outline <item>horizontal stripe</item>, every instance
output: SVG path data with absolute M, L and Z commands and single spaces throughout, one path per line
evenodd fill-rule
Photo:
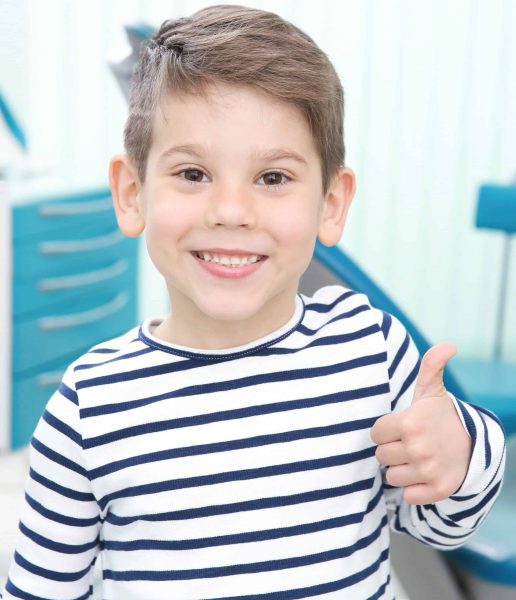
M 45 518 L 56 522 L 62 524 L 74 527 L 90 527 L 95 525 L 100 521 L 100 517 L 98 516 L 91 518 L 77 518 L 66 515 L 64 515 L 48 509 L 34 499 L 27 493 L 25 495 L 25 499 L 29 506 L 38 513 Z
M 163 581 L 186 580 L 221 577 L 288 569 L 315 564 L 345 558 L 375 542 L 379 538 L 382 528 L 387 524 L 387 516 L 384 516 L 375 530 L 368 535 L 358 539 L 353 545 L 305 556 L 299 556 L 281 559 L 253 563 L 196 569 L 190 569 L 171 571 L 117 571 L 109 569 L 102 571 L 105 579 L 113 579 L 119 581 Z
M 22 568 L 31 573 L 48 580 L 62 582 L 74 582 L 79 580 L 86 576 L 90 571 L 91 567 L 89 566 L 82 570 L 74 572 L 61 572 L 40 567 L 25 559 L 19 552 L 15 552 L 14 561 Z
M 131 524 L 137 521 L 145 521 L 154 522 L 193 519 L 233 513 L 275 508 L 341 497 L 371 488 L 374 482 L 374 478 L 369 478 L 345 485 L 284 496 L 263 498 L 244 501 L 227 504 L 206 506 L 160 513 L 146 514 L 135 516 L 120 516 L 108 511 L 105 521 L 117 526 L 123 526 Z
M 32 447 L 45 457 L 71 471 L 75 472 L 84 477 L 87 477 L 85 469 L 80 465 L 60 454 L 39 441 L 35 436 L 32 436 L 31 443 Z
M 329 394 L 322 396 L 277 402 L 261 405 L 256 405 L 247 407 L 191 416 L 168 420 L 164 420 L 131 426 L 94 437 L 83 440 L 83 447 L 87 449 L 129 437 L 134 436 L 171 430 L 179 428 L 190 427 L 223 421 L 233 420 L 308 408 L 321 406 L 372 397 L 389 392 L 389 385 L 385 383 L 380 385 Z
M 114 357 L 107 360 L 96 363 L 82 363 L 75 366 L 75 371 L 85 370 L 97 367 L 102 367 L 108 364 L 119 361 L 123 360 L 127 360 L 141 356 L 156 351 L 154 348 L 145 347 L 136 351 L 125 353 L 119 356 Z M 115 352 L 119 352 L 117 349 Z
M 56 417 L 51 413 L 45 409 L 42 416 L 43 420 L 49 424 L 52 427 L 67 437 L 80 446 L 82 442 L 81 437 L 74 429 Z
M 298 332 L 308 336 L 312 336 L 322 332 L 327 327 L 340 321 L 349 319 L 361 313 L 366 312 L 371 310 L 370 306 L 364 305 L 360 305 L 350 310 L 335 316 L 314 328 L 311 328 L 304 324 L 300 324 L 297 329 Z M 376 331 L 380 331 L 378 327 L 375 323 Z
M 40 474 L 32 468 L 30 468 L 29 475 L 31 479 L 49 489 L 65 497 L 83 502 L 91 502 L 95 500 L 94 496 L 90 493 L 80 492 L 74 490 L 60 485 Z
M 14 585 L 10 579 L 8 579 L 5 589 L 15 598 L 19 598 L 23 600 L 54 600 L 50 598 L 39 596 L 26 592 Z M 92 596 L 93 590 L 92 586 L 90 586 L 87 592 L 79 597 L 72 599 L 75 600 L 86 600 Z M 0 594 L 0 598 L 2 597 Z
M 63 382 L 62 381 L 58 388 L 58 392 L 63 396 L 72 402 L 76 405 L 78 405 L 78 400 L 76 391 L 70 388 Z
M 19 527 L 20 531 L 29 539 L 39 546 L 63 554 L 81 554 L 98 546 L 98 539 L 96 539 L 87 543 L 74 545 L 72 544 L 67 544 L 54 541 L 39 534 L 29 528 L 20 520 Z
M 261 435 L 248 438 L 244 438 L 178 448 L 145 454 L 105 464 L 101 467 L 90 470 L 89 475 L 91 480 L 125 468 L 129 468 L 138 465 L 191 456 L 224 452 L 290 442 L 295 441 L 335 435 L 364 429 L 372 427 L 377 417 L 325 426 L 299 430 L 294 430 L 273 434 Z
M 103 510 L 108 503 L 116 499 L 141 495 L 146 495 L 186 488 L 208 486 L 233 481 L 242 481 L 261 478 L 334 467 L 339 466 L 373 457 L 375 453 L 376 446 L 372 446 L 359 451 L 317 459 L 313 459 L 262 467 L 224 472 L 163 481 L 154 483 L 128 487 L 108 494 L 98 501 Z
M 297 381 L 305 379 L 322 377 L 342 372 L 385 362 L 387 354 L 383 352 L 378 354 L 362 357 L 348 361 L 308 370 L 303 369 L 256 375 L 228 381 L 218 381 L 214 383 L 188 386 L 174 391 L 139 399 L 110 404 L 105 404 L 95 407 L 79 409 L 81 418 L 95 417 L 101 415 L 112 414 L 147 406 L 156 402 L 176 398 L 185 398 L 190 396 L 224 392 L 258 385 L 267 383 Z
M 368 504 L 365 510 L 315 522 L 287 527 L 282 527 L 271 530 L 263 530 L 220 536 L 181 540 L 156 540 L 146 539 L 121 542 L 107 539 L 102 542 L 102 547 L 109 550 L 122 551 L 153 550 L 188 550 L 236 544 L 250 543 L 302 535 L 339 528 L 362 522 L 366 514 L 373 511 L 383 496 L 381 487 L 375 496 Z
M 355 585 L 366 579 L 378 570 L 382 562 L 388 560 L 389 552 L 386 548 L 375 561 L 367 567 L 351 575 L 339 580 L 326 583 L 303 588 L 293 589 L 267 593 L 236 596 L 231 596 L 231 600 L 295 600 L 323 595 L 324 594 L 342 590 Z M 228 600 L 227 596 L 222 598 L 214 598 L 209 600 Z
M 306 311 L 316 312 L 321 314 L 330 312 L 345 300 L 357 295 L 355 291 L 351 290 L 347 290 L 340 295 L 334 300 L 332 302 L 326 303 L 310 302 L 305 304 Z

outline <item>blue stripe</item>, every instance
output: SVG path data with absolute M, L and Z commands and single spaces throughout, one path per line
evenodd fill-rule
M 375 364 L 384 363 L 387 357 L 386 352 L 370 355 L 331 365 L 309 369 L 297 369 L 272 373 L 262 373 L 233 380 L 225 380 L 207 384 L 189 386 L 173 391 L 145 398 L 112 404 L 105 404 L 95 407 L 80 409 L 80 416 L 85 418 L 115 413 L 145 406 L 161 400 L 234 390 L 266 383 L 282 382 L 321 377 Z M 89 381 L 87 386 L 83 381 L 78 387 L 84 388 L 103 384 L 142 378 L 150 375 L 141 375 L 146 369 L 131 373 L 122 373 L 114 377 L 100 377 Z
M 392 323 L 392 317 L 389 313 L 383 312 L 383 318 L 381 328 L 381 330 L 384 336 L 385 340 L 387 341 L 390 330 Z
M 73 461 L 63 456 L 45 445 L 34 436 L 31 438 L 31 446 L 41 454 L 50 460 L 82 476 L 87 478 L 87 473 L 84 468 Z
M 285 496 L 262 498 L 228 504 L 206 506 L 160 513 L 132 516 L 119 516 L 110 511 L 106 516 L 105 521 L 117 526 L 123 526 L 142 521 L 156 522 L 192 519 L 243 512 L 281 507 L 310 502 L 342 497 L 349 494 L 371 489 L 375 478 L 369 478 L 346 485 L 325 489 L 321 489 Z
M 441 536 L 445 537 L 449 539 L 462 540 L 466 534 L 456 535 L 445 533 L 441 530 L 436 529 L 435 527 L 431 526 L 423 512 L 421 505 L 416 505 L 416 508 L 419 519 L 421 522 L 425 522 L 429 529 L 435 533 Z
M 43 597 L 34 595 L 24 591 L 14 585 L 9 578 L 6 584 L 6 591 L 16 598 L 19 598 L 23 600 L 54 600 L 47 598 Z M 85 594 L 72 600 L 86 600 L 92 596 L 93 592 L 92 586 L 90 586 L 89 591 Z M 0 594 L 0 598 L 2 597 Z
M 383 595 L 387 587 L 390 583 L 391 577 L 389 573 L 386 580 L 378 589 L 373 595 L 367 598 L 367 600 L 379 600 Z M 394 598 L 393 596 L 393 600 L 395 600 Z
M 383 495 L 381 487 L 375 496 L 370 501 L 365 510 L 307 524 L 278 528 L 271 530 L 252 531 L 243 533 L 183 540 L 159 540 L 145 539 L 122 542 L 107 540 L 103 541 L 103 547 L 109 550 L 122 551 L 153 550 L 188 550 L 235 544 L 239 544 L 257 542 L 307 534 L 317 532 L 324 531 L 362 522 L 365 516 L 375 509 Z
M 366 579 L 371 575 L 377 572 L 382 562 L 388 560 L 389 550 L 385 549 L 380 555 L 376 561 L 364 569 L 342 579 L 335 581 L 308 587 L 260 594 L 253 594 L 242 596 L 231 596 L 231 600 L 296 600 L 304 598 L 313 597 L 341 590 L 354 585 Z M 212 600 L 229 600 L 226 596 L 224 598 L 209 599 Z
M 100 517 L 98 516 L 91 518 L 75 518 L 52 511 L 46 508 L 34 499 L 26 492 L 25 497 L 27 502 L 31 507 L 34 510 L 46 518 L 53 521 L 63 524 L 75 527 L 88 527 L 96 525 L 100 521 Z
M 198 455 L 223 452 L 289 442 L 298 440 L 329 436 L 369 428 L 374 424 L 376 417 L 327 426 L 288 431 L 275 434 L 270 434 L 206 444 L 202 444 L 159 451 L 133 457 L 105 464 L 100 467 L 90 470 L 89 475 L 91 480 L 104 476 L 110 473 L 134 466 L 159 461 Z M 117 436 L 117 440 L 134 436 Z
M 467 430 L 470 435 L 472 443 L 472 447 L 474 448 L 476 444 L 477 440 L 477 434 L 476 427 L 474 421 L 466 407 L 464 402 L 458 399 L 457 400 L 457 404 L 463 416 Z
M 104 578 L 119 581 L 172 581 L 211 578 L 288 569 L 295 568 L 348 557 L 360 550 L 368 547 L 379 538 L 382 530 L 387 525 L 387 518 L 385 514 L 378 527 L 370 534 L 358 540 L 353 545 L 310 555 L 253 563 L 196 569 L 189 569 L 173 571 L 121 571 L 107 570 L 103 571 Z
M 371 446 L 360 451 L 317 459 L 313 459 L 255 468 L 216 473 L 215 474 L 195 476 L 127 487 L 106 495 L 97 501 L 103 510 L 108 503 L 115 499 L 140 495 L 146 495 L 187 488 L 206 486 L 233 481 L 240 481 L 321 469 L 348 464 L 369 458 L 375 455 L 376 446 Z
M 35 565 L 27 560 L 17 552 L 15 552 L 14 559 L 19 566 L 29 572 L 48 580 L 63 582 L 75 582 L 86 576 L 91 571 L 91 565 L 81 571 L 73 572 L 60 572 L 47 569 Z
M 33 480 L 47 488 L 53 490 L 61 495 L 75 500 L 87 502 L 96 501 L 93 495 L 89 493 L 79 492 L 62 486 L 46 478 L 38 473 L 34 469 L 30 468 L 29 475 Z
M 391 403 L 391 410 L 394 410 L 399 400 L 403 395 L 415 381 L 419 372 L 420 364 L 420 359 L 418 359 L 415 366 L 408 376 L 405 380 L 400 390 L 394 399 Z
M 319 326 L 313 329 L 303 324 L 300 324 L 297 329 L 298 332 L 308 336 L 312 336 L 320 332 L 324 329 L 329 325 L 342 320 L 348 319 L 360 313 L 370 311 L 371 307 L 367 305 L 361 305 L 351 310 L 344 313 L 338 315 L 323 323 Z M 380 331 L 377 325 L 376 326 L 376 331 Z
M 449 517 L 455 521 L 459 521 L 480 512 L 496 495 L 501 485 L 501 481 L 499 481 L 484 497 L 481 501 L 474 506 L 466 510 L 451 514 Z
M 386 383 L 375 386 L 353 390 L 338 392 L 318 397 L 284 401 L 216 412 L 148 423 L 124 428 L 120 430 L 82 440 L 85 449 L 116 441 L 122 437 L 130 437 L 147 433 L 153 433 L 185 427 L 189 427 L 224 421 L 302 409 L 317 407 L 337 403 L 350 401 L 389 393 L 389 385 Z
M 304 346 L 295 348 L 283 348 L 279 347 L 275 348 L 271 348 L 267 354 L 271 356 L 274 355 L 286 355 L 301 351 L 312 347 L 343 344 L 375 334 L 379 332 L 379 329 L 377 325 L 373 325 L 354 332 L 344 334 L 321 337 L 315 339 Z
M 70 439 L 74 442 L 81 447 L 82 443 L 81 436 L 71 427 L 56 417 L 45 408 L 42 418 L 52 427 Z
M 392 362 L 392 363 L 388 370 L 389 379 L 392 379 L 397 368 L 399 364 L 405 355 L 407 350 L 409 346 L 410 339 L 408 333 L 407 333 L 404 340 Z
M 28 538 L 41 547 L 63 554 L 82 554 L 98 546 L 98 538 L 92 541 L 84 544 L 76 545 L 62 543 L 51 540 L 37 533 L 30 529 L 20 520 L 19 527 L 20 531 Z
M 70 388 L 63 382 L 61 382 L 58 389 L 59 393 L 66 398 L 78 406 L 78 399 L 76 391 L 75 391 Z
M 347 290 L 333 301 L 333 302 L 329 304 L 312 302 L 313 303 L 306 304 L 306 311 L 311 311 L 324 314 L 329 312 L 335 308 L 338 304 L 347 299 L 353 296 L 357 295 L 357 292 L 351 290 Z
M 129 359 L 156 351 L 155 348 L 149 347 L 142 348 L 143 349 L 111 358 L 107 360 L 96 363 L 86 363 L 80 364 L 75 367 L 75 371 L 79 371 L 101 366 L 122 360 Z M 119 352 L 119 350 L 115 350 L 114 352 Z

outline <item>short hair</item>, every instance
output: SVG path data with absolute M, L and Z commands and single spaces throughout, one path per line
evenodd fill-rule
M 274 13 L 235 5 L 217 5 L 202 9 L 190 17 L 165 21 L 142 49 L 130 83 L 129 100 L 129 112 L 124 133 L 125 150 L 136 166 L 140 180 L 145 181 L 148 154 L 152 141 L 152 127 L 155 111 L 164 94 L 204 94 L 210 84 L 219 83 L 251 86 L 298 108 L 309 125 L 321 163 L 323 192 L 326 192 L 331 178 L 344 163 L 345 154 L 343 132 L 343 89 L 336 71 L 326 55 L 307 34 Z

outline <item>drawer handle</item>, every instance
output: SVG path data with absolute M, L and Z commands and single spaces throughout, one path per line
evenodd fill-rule
M 44 279 L 37 282 L 37 287 L 40 292 L 50 292 L 90 285 L 110 280 L 115 277 L 124 273 L 128 270 L 129 264 L 127 260 L 121 259 L 110 266 L 106 268 L 77 275 Z
M 81 240 L 65 241 L 49 241 L 40 243 L 38 249 L 41 254 L 70 254 L 96 250 L 112 246 L 120 242 L 124 237 L 121 231 L 117 229 L 103 236 Z
M 60 384 L 64 373 L 64 371 L 55 371 L 57 372 L 52 372 L 40 374 L 36 379 L 36 383 L 37 387 L 54 387 Z
M 52 330 L 68 328 L 96 322 L 104 318 L 121 310 L 129 301 L 129 294 L 126 292 L 121 292 L 111 301 L 99 307 L 82 312 L 69 315 L 63 315 L 48 317 L 43 317 L 38 320 L 38 327 L 43 330 Z
M 112 202 L 111 197 L 107 199 L 96 200 L 87 202 L 67 203 L 43 205 L 39 207 L 39 215 L 45 217 L 50 217 L 69 216 L 89 214 L 101 212 L 112 209 Z

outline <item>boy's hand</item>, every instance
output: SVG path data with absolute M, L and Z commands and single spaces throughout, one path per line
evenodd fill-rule
M 404 488 L 404 500 L 410 504 L 428 504 L 447 498 L 459 488 L 466 475 L 470 459 L 472 443 L 443 384 L 443 368 L 457 351 L 453 344 L 443 343 L 433 347 L 423 356 L 411 406 L 400 413 L 391 413 L 378 418 L 371 431 L 371 438 L 377 444 L 376 457 L 380 463 L 388 466 L 386 476 L 388 484 Z

